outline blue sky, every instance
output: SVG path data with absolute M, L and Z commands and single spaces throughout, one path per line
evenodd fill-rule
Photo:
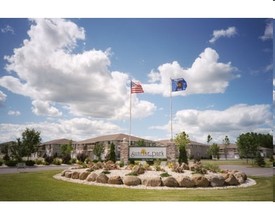
M 233 144 L 239 134 L 250 131 L 270 133 L 272 128 L 273 69 L 273 20 L 264 18 L 230 18 L 226 19 L 186 18 L 124 18 L 40 19 L 21 19 L 0 18 L 0 25 L 0 132 L 0 142 L 14 140 L 28 126 L 41 131 L 43 141 L 64 137 L 80 140 L 104 134 L 129 132 L 129 80 L 139 81 L 143 86 L 145 94 L 132 94 L 132 135 L 156 140 L 170 138 L 170 78 L 184 78 L 188 83 L 187 91 L 173 93 L 172 102 L 173 135 L 185 130 L 193 141 L 205 142 L 209 133 L 216 142 L 221 143 L 226 134 Z

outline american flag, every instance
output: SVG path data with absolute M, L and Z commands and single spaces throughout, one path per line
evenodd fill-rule
M 131 93 L 144 93 L 144 91 L 140 83 L 131 81 Z

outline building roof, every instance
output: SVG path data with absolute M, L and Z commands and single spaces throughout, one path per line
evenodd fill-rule
M 171 140 L 167 139 L 165 140 L 160 140 L 156 142 L 163 145 L 168 145 L 166 144 L 171 143 Z M 190 143 L 188 144 L 195 145 L 203 145 L 207 146 L 207 144 L 205 144 L 197 142 L 190 140 Z
M 126 140 L 130 140 L 129 139 L 129 135 L 124 134 L 120 133 L 118 134 L 106 135 L 93 138 L 92 138 L 77 142 L 77 144 L 83 144 L 94 143 L 106 141 L 123 141 L 124 138 L 126 138 Z M 138 137 L 134 136 L 130 136 L 131 137 L 131 141 L 136 141 L 143 140 L 149 142 L 153 142 L 155 141 L 148 140 Z
M 71 140 L 63 138 L 61 139 L 57 139 L 45 142 L 40 145 L 44 145 L 57 144 L 61 145 L 65 144 L 69 144 L 69 143 Z M 77 142 L 73 141 L 72 141 L 73 144 Z

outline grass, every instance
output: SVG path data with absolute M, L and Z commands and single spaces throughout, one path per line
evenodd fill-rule
M 274 201 L 273 194 L 274 187 L 273 183 L 274 177 L 252 177 L 257 183 L 256 185 L 246 188 L 241 188 L 218 190 L 190 190 L 143 190 L 137 189 L 115 188 L 77 184 L 54 179 L 53 176 L 61 171 L 47 171 L 30 173 L 8 174 L 0 174 L 0 201 Z
M 204 164 L 209 163 L 209 164 L 224 165 L 244 165 L 248 167 L 257 167 L 253 162 L 253 161 L 249 159 L 247 164 L 246 159 L 235 159 L 233 160 L 202 160 L 200 161 Z M 273 164 L 272 163 L 269 159 L 265 159 L 266 165 L 265 167 L 272 167 Z

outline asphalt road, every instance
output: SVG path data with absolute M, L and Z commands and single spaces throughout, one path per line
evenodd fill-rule
M 249 167 L 242 165 L 220 165 L 220 168 L 223 169 L 233 170 L 237 170 L 245 172 L 248 176 L 271 176 L 275 175 L 275 169 L 273 168 L 259 168 Z M 17 169 L 16 167 L 11 168 L 9 167 L 0 167 L 0 174 L 12 173 L 29 172 L 36 172 L 48 170 L 56 170 L 65 169 L 70 167 L 73 165 L 50 165 L 48 166 L 38 166 L 22 168 Z
M 0 174 L 14 173 L 29 172 L 36 172 L 50 170 L 60 170 L 65 169 L 73 166 L 71 165 L 50 165 L 48 166 L 37 166 L 21 168 L 11 167 L 0 167 Z
M 247 174 L 245 175 L 252 176 L 273 176 L 274 172 L 274 168 L 268 168 L 252 167 L 248 167 L 244 165 L 220 165 L 219 167 L 222 169 L 235 170 L 242 171 Z

